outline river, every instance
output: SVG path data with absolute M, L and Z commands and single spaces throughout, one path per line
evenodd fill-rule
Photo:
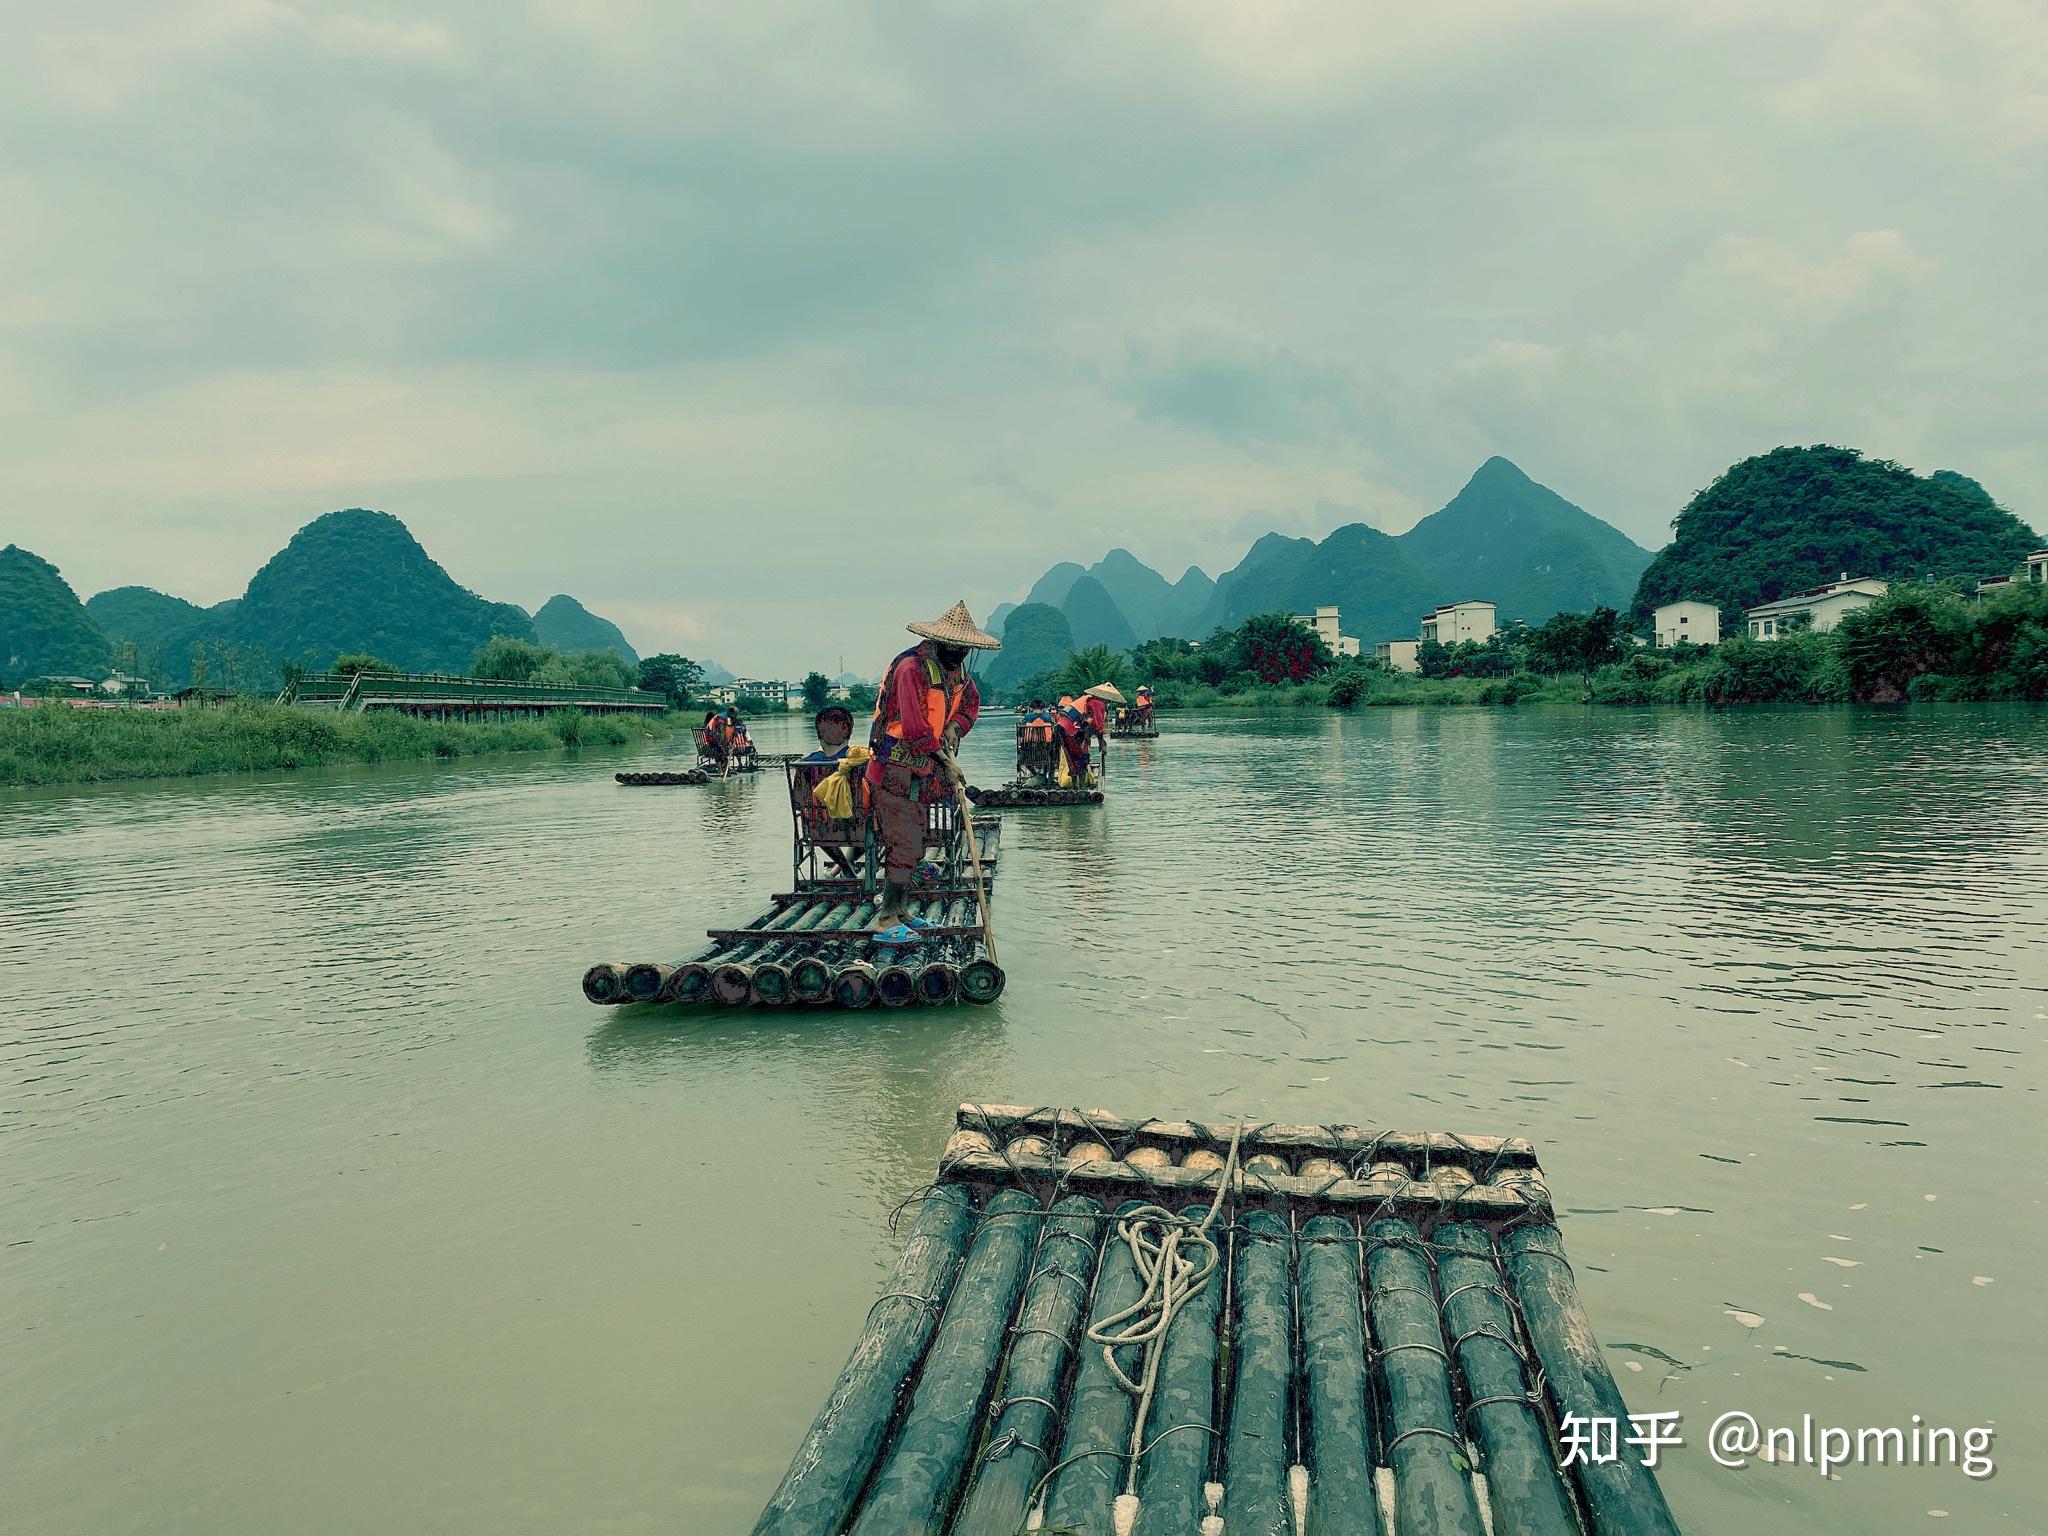
M 663 766 L 677 748 L 7 794 L 0 811 L 0 1526 L 13 1533 L 745 1532 L 823 1396 L 895 1252 L 884 1215 L 930 1172 L 963 1098 L 1528 1135 L 1538 1146 L 1592 1318 L 1635 1410 L 1681 1409 L 1688 1445 L 1665 1453 L 1663 1486 L 1688 1531 L 2042 1530 L 2048 1495 L 2038 1364 L 2044 1331 L 2043 1090 L 2048 1081 L 2048 710 L 1959 706 L 1880 711 L 1385 710 L 1169 720 L 1158 742 L 1117 745 L 1106 807 L 1007 813 L 997 917 L 1010 988 L 995 1007 L 831 1015 L 603 1013 L 577 992 L 587 961 L 680 954 L 707 925 L 744 916 L 787 877 L 787 812 L 779 775 L 698 788 L 620 789 L 615 768 Z M 1715 1467 L 1700 1442 L 1713 1415 L 1739 1407 L 1770 1423 L 1996 1425 L 1998 1476 L 1975 1482 L 1954 1469 Z M 1006 719 L 969 741 L 973 777 L 999 779 Z M 797 721 L 760 728 L 764 752 L 797 745 Z

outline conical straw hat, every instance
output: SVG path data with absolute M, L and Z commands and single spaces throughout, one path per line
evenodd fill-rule
M 1085 696 L 1102 699 L 1107 702 L 1121 704 L 1127 702 L 1124 695 L 1111 683 L 1103 682 L 1085 690 Z
M 1001 641 L 977 627 L 964 601 L 960 601 L 936 620 L 910 623 L 907 628 L 910 633 L 945 644 L 973 649 L 1000 649 Z

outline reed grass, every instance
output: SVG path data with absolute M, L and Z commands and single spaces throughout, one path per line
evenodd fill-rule
M 416 761 L 621 744 L 669 733 L 683 717 L 646 718 L 561 712 L 538 719 L 470 724 L 424 720 L 389 712 L 344 713 L 241 700 L 220 707 L 166 710 L 73 708 L 55 704 L 0 710 L 0 788 L 306 768 L 338 763 Z

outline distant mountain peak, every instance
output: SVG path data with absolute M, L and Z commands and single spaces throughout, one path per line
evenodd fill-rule
M 569 594 L 555 594 L 532 617 L 534 632 L 541 642 L 564 652 L 610 650 L 629 664 L 637 664 L 640 658 L 617 625 L 590 610 Z

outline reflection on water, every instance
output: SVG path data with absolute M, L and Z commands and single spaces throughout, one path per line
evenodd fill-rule
M 2037 1420 L 2017 1345 L 2042 1329 L 2039 1128 L 2048 991 L 2048 715 L 1959 708 L 1878 712 L 1377 711 L 1169 722 L 1161 740 L 1118 745 L 1105 806 L 1007 815 L 998 932 L 1012 987 L 993 1009 L 777 1015 L 590 1010 L 574 985 L 590 958 L 675 954 L 788 879 L 780 775 L 689 788 L 620 789 L 614 755 L 16 795 L 0 807 L 0 1143 L 10 1177 L 0 1227 L 0 1418 L 10 1527 L 38 1531 L 745 1530 L 818 1402 L 892 1255 L 882 1217 L 931 1171 L 956 1102 L 972 1097 L 1529 1134 L 1541 1147 L 1593 1313 L 1635 1407 L 1683 1409 L 1693 1443 L 1667 1460 L 1666 1489 L 1692 1530 L 1893 1530 L 1943 1508 L 1972 1530 L 2048 1508 L 2048 1482 L 2018 1431 Z M 2000 1474 L 1714 1469 L 1698 1446 L 1713 1414 L 1739 1406 L 1770 1422 L 1999 1424 Z M 967 753 L 978 780 L 1004 776 L 1001 718 Z M 763 750 L 797 746 L 797 727 L 771 723 Z

